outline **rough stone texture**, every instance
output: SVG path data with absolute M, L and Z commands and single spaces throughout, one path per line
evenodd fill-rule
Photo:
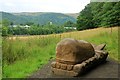
M 101 44 L 97 46 L 96 45 L 95 50 L 103 50 L 106 45 L 107 44 Z
M 56 51 L 56 61 L 61 63 L 70 64 L 75 64 L 80 63 L 85 60 L 90 58 L 90 57 L 94 56 L 95 52 L 93 46 L 89 43 L 85 41 L 81 40 L 77 40 L 68 38 L 66 39 L 65 39 L 61 41 L 57 44 Z
M 56 68 L 59 69 L 60 69 L 61 65 L 60 67 L 60 63 L 57 62 L 56 64 Z
M 56 66 L 56 62 L 52 62 L 51 65 L 54 69 Z
M 106 45 L 104 44 L 99 45 L 97 46 L 82 40 L 78 40 L 72 39 L 66 38 L 68 39 L 65 39 L 61 41 L 57 44 L 56 51 L 56 62 L 51 63 L 51 67 L 52 67 L 51 69 L 53 74 L 59 75 L 72 76 L 77 76 L 83 73 L 88 69 L 92 68 L 92 67 L 101 63 L 105 61 L 108 55 L 108 53 L 104 51 L 103 50 Z
M 67 65 L 67 70 L 69 71 L 73 69 L 73 65 Z
M 82 71 L 85 66 L 82 64 L 77 64 L 75 65 L 74 66 L 73 71 L 78 73 Z
M 103 50 L 105 48 L 106 44 L 104 43 L 105 44 L 101 44 L 97 46 L 98 45 L 92 44 L 91 44 L 95 50 Z
M 61 69 L 66 70 L 67 68 L 67 64 L 61 64 Z

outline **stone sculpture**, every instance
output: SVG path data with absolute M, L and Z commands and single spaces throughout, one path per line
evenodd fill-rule
M 89 69 L 95 65 L 101 63 L 106 60 L 106 59 L 108 55 L 108 53 L 104 51 L 103 50 L 106 45 L 104 44 L 99 45 L 97 46 L 88 42 L 81 40 L 77 40 L 69 38 L 65 38 L 67 39 L 64 39 L 57 44 L 56 49 L 56 61 L 51 63 L 51 69 L 52 73 L 57 75 L 72 76 L 77 76 L 81 74 L 87 69 Z

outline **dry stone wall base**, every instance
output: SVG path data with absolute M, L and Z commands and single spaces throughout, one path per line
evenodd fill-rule
M 67 70 L 69 71 L 73 69 L 73 65 L 67 65 Z
M 104 60 L 105 62 L 106 57 L 107 59 L 108 53 L 102 52 L 102 50 L 100 54 L 100 52 L 95 54 L 95 55 L 87 60 L 86 60 L 79 64 L 72 65 L 64 64 L 57 62 L 52 62 L 51 67 L 52 65 L 51 71 L 52 69 L 52 73 L 57 75 L 72 76 L 77 76 L 84 72 L 85 70 L 90 68 L 94 66 L 95 64 L 102 63 Z

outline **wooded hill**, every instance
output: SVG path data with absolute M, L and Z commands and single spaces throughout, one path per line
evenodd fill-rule
M 86 6 L 80 13 L 80 14 L 77 19 L 77 29 L 80 30 L 93 28 L 100 27 L 107 27 L 116 26 L 120 26 L 120 2 L 92 2 Z
M 52 13 L 48 12 L 50 13 L 45 12 L 41 13 L 43 12 L 28 13 L 27 12 L 25 13 L 14 13 L 0 12 L 1 15 L 2 13 L 2 20 L 6 20 L 5 19 L 13 23 L 14 24 L 18 24 L 16 25 L 22 24 L 23 24 L 23 25 L 28 23 L 32 23 L 36 25 L 39 24 L 40 25 L 44 25 L 50 22 L 51 22 L 56 25 L 63 25 L 65 22 L 70 21 L 74 22 L 75 24 L 76 20 L 74 17 L 73 17 L 66 14 L 58 13 L 54 13 L 50 12 Z

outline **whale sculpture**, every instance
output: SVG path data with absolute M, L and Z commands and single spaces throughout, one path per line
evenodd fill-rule
M 107 52 L 103 50 L 106 45 L 104 44 L 99 45 L 97 46 L 86 41 L 82 40 L 77 40 L 69 38 L 67 38 L 62 40 L 57 44 L 56 49 L 56 59 L 55 61 L 51 63 L 51 70 L 53 74 L 57 75 L 72 76 L 77 76 L 81 75 L 84 71 L 91 68 L 92 67 L 105 61 L 108 55 L 108 52 Z

